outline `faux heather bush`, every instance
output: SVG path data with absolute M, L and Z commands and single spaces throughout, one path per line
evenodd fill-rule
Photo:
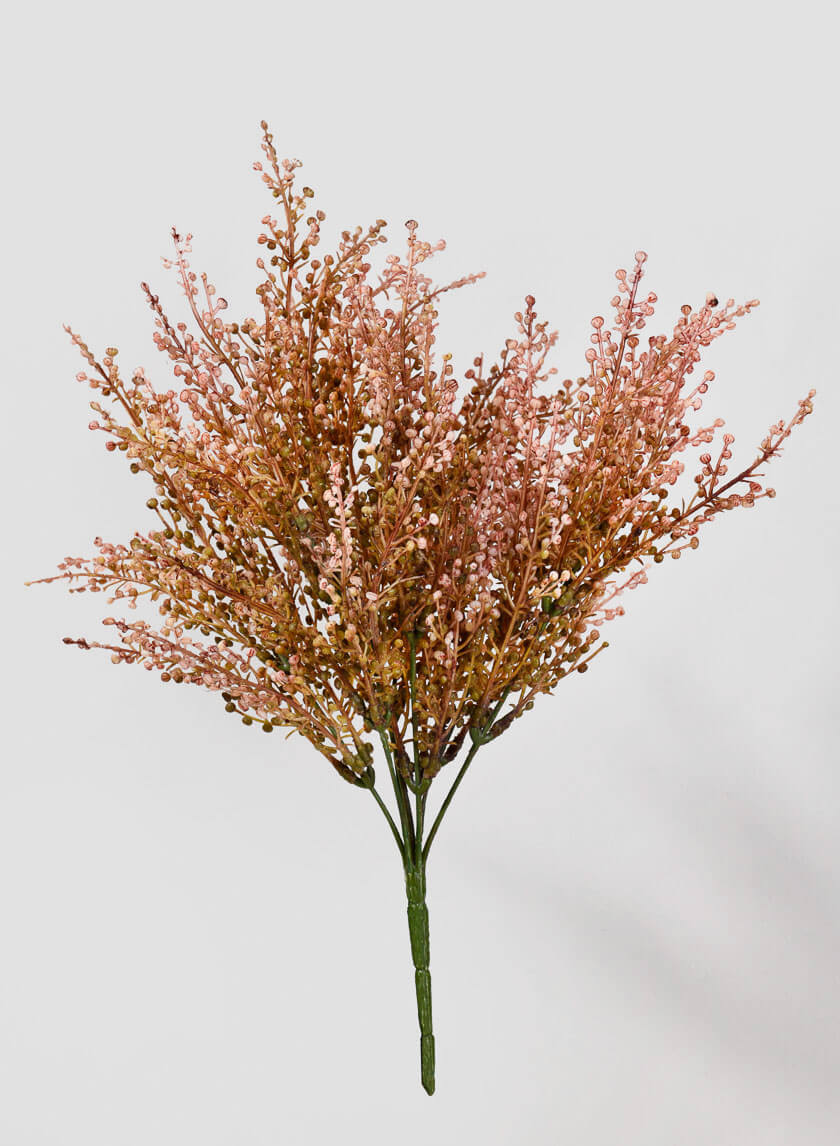
M 707 299 L 697 310 L 685 305 L 671 334 L 641 337 L 657 297 L 641 288 L 645 255 L 639 251 L 631 271 L 618 270 L 612 322 L 595 317 L 583 375 L 551 387 L 547 356 L 556 339 L 529 296 L 496 362 L 476 358 L 460 389 L 448 354 L 435 364 L 438 298 L 480 275 L 436 287 L 423 270 L 443 244 L 422 241 L 410 220 L 405 254 L 388 256 L 379 275 L 367 259 L 384 239 L 384 221 L 343 234 L 334 254 L 315 258 L 323 212 L 311 209 L 312 190 L 296 186 L 297 160 L 280 160 L 264 123 L 265 165 L 255 164 L 278 207 L 263 219 L 257 317 L 226 321 L 226 302 L 189 266 L 190 238 L 174 233 L 174 266 L 193 322 L 170 322 L 154 292 L 142 285 L 154 315 L 156 347 L 171 361 L 172 386 L 157 390 L 141 368 L 124 378 L 112 347 L 100 359 L 70 330 L 89 368 L 77 376 L 97 393 L 90 426 L 154 484 L 153 528 L 120 545 L 97 538 L 95 557 L 66 558 L 57 577 L 135 611 L 141 598 L 157 606 L 157 620 L 105 617 L 112 641 L 64 640 L 85 649 L 107 648 L 114 663 L 140 663 L 167 682 L 197 684 L 220 693 L 227 711 L 269 732 L 280 726 L 303 734 L 345 782 L 370 793 L 387 823 L 404 868 L 421 1040 L 421 1084 L 432 1094 L 434 1070 L 426 874 L 429 852 L 450 802 L 480 747 L 495 739 L 571 671 L 584 672 L 601 648 L 601 625 L 622 613 L 620 594 L 646 580 L 647 566 L 697 547 L 700 530 L 719 514 L 774 496 L 760 472 L 812 408 L 812 390 L 789 421 L 773 424 L 750 463 L 729 475 L 733 441 L 720 420 L 697 421 L 713 373 L 696 373 L 702 350 L 758 304 Z M 446 790 L 435 811 L 429 799 L 436 780 Z M 378 744 L 385 768 L 373 769 Z

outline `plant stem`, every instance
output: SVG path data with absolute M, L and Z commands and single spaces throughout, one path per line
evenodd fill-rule
M 394 762 L 389 743 L 387 730 L 380 727 L 379 732 L 396 798 L 401 823 L 403 840 L 407 848 L 411 848 L 411 844 L 414 834 L 414 825 L 412 821 L 410 808 L 408 804 L 408 795 L 405 783 Z
M 416 698 L 416 636 L 413 630 L 409 635 L 409 639 L 411 655 L 410 660 L 410 691 L 412 734 L 412 749 L 414 765 L 415 805 L 415 859 L 419 863 L 421 859 L 421 847 L 423 823 L 423 818 L 425 807 L 425 794 L 420 791 L 421 778 Z
M 418 853 L 421 857 L 424 865 L 427 859 L 430 847 L 446 811 L 474 756 L 480 746 L 488 741 L 497 717 L 511 689 L 509 684 L 504 690 L 493 710 L 485 726 L 474 734 L 472 746 L 441 806 L 429 832 L 427 839 L 421 850 L 418 835 Z
M 401 855 L 404 857 L 405 853 L 405 845 L 397 827 L 387 807 L 375 787 L 370 784 L 370 790 L 380 808 L 386 818 L 396 842 Z
M 396 796 L 402 829 L 401 835 L 385 804 L 371 783 L 371 790 L 386 818 L 402 854 L 406 885 L 408 925 L 413 964 L 415 972 L 415 986 L 421 1041 L 421 1083 L 427 1094 L 432 1095 L 435 1089 L 435 1047 L 432 1018 L 431 979 L 429 966 L 430 954 L 428 909 L 426 903 L 426 865 L 429 848 L 445 813 L 478 748 L 489 739 L 489 734 L 510 689 L 506 689 L 485 725 L 472 731 L 473 744 L 435 819 L 425 844 L 423 838 L 424 818 L 427 792 L 420 782 L 417 730 L 414 705 L 415 679 L 414 638 L 412 633 L 411 687 L 416 818 L 412 818 L 408 798 L 407 783 L 395 765 L 386 727 L 378 729 Z
M 421 852 L 422 862 L 425 866 L 431 844 L 438 830 L 445 812 L 448 807 L 481 742 L 476 740 L 473 744 L 442 804 L 433 823 Z
M 407 862 L 405 868 L 408 922 L 413 964 L 415 969 L 415 983 L 419 1024 L 421 1036 L 421 1082 L 424 1089 L 430 1096 L 435 1091 L 435 1053 L 432 1020 L 431 981 L 429 966 L 429 925 L 426 892 L 425 863 L 421 860 L 419 864 Z

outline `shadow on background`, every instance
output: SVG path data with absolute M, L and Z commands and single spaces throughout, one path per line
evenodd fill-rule
M 680 787 L 663 788 L 660 776 L 644 795 L 660 807 L 652 809 L 697 847 L 710 878 L 708 900 L 669 911 L 663 900 L 639 902 L 640 878 L 617 871 L 613 892 L 600 881 L 581 879 L 579 866 L 568 879 L 542 861 L 503 855 L 476 844 L 483 873 L 493 876 L 500 893 L 518 905 L 532 906 L 544 921 L 555 921 L 557 934 L 593 961 L 628 1000 L 680 1026 L 676 1039 L 702 1040 L 769 1086 L 793 1089 L 831 1115 L 840 1115 L 840 902 L 836 881 L 813 856 L 806 855 L 782 815 L 755 806 L 751 793 L 715 794 L 710 783 L 681 777 Z M 697 948 L 712 908 L 709 947 Z M 715 951 L 715 941 L 729 939 L 725 952 Z M 751 924 L 743 938 L 739 932 L 745 916 Z M 664 833 L 661 860 L 668 862 Z M 638 780 L 654 781 L 650 773 Z

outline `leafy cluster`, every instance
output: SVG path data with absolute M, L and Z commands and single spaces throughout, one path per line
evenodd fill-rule
M 323 212 L 311 208 L 312 190 L 296 186 L 297 161 L 280 160 L 264 123 L 265 164 L 255 164 L 275 202 L 277 215 L 263 218 L 257 316 L 227 322 L 225 300 L 189 266 L 190 239 L 173 232 L 175 268 L 193 323 L 170 321 L 150 287 L 142 286 L 154 316 L 156 346 L 171 362 L 171 388 L 155 389 L 142 368 L 123 378 L 112 347 L 100 359 L 71 331 L 89 369 L 77 376 L 95 390 L 92 427 L 155 485 L 147 504 L 157 524 L 120 545 L 96 539 L 97 556 L 64 560 L 59 577 L 135 609 L 141 596 L 157 604 L 159 622 L 106 618 L 116 640 L 73 644 L 111 649 L 114 662 L 142 663 L 166 681 L 195 683 L 221 692 L 228 710 L 267 729 L 286 726 L 306 736 L 346 780 L 373 787 L 373 736 L 378 733 L 403 797 L 408 786 L 421 798 L 441 767 L 456 758 L 468 735 L 474 747 L 494 737 L 572 670 L 583 671 L 601 648 L 600 625 L 623 611 L 616 598 L 645 579 L 647 565 L 697 546 L 699 529 L 720 513 L 773 495 L 760 471 L 811 409 L 812 391 L 789 420 L 772 426 L 751 463 L 730 477 L 731 435 L 718 436 L 723 423 L 696 424 L 713 373 L 694 374 L 702 350 L 757 304 L 708 299 L 697 309 L 685 306 L 671 334 L 642 338 L 656 295 L 642 291 L 643 252 L 630 272 L 618 271 L 612 324 L 595 317 L 583 375 L 553 387 L 546 357 L 557 337 L 538 316 L 530 295 L 495 363 L 477 357 L 459 387 L 449 355 L 435 356 L 439 297 L 479 275 L 437 287 L 425 273 L 427 260 L 444 245 L 422 241 L 410 220 L 404 255 L 389 254 L 380 273 L 372 271 L 372 249 L 385 241 L 383 221 L 343 233 L 334 253 L 317 257 Z M 691 455 L 696 473 L 691 497 L 678 499 L 675 487 Z

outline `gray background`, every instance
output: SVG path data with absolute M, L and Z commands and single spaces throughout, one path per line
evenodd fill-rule
M 840 777 L 835 756 L 837 317 L 836 33 L 822 5 L 610 5 L 322 4 L 315 8 L 244 1 L 218 12 L 199 4 L 35 6 L 14 11 L 4 75 L 5 142 L 4 735 L 0 839 L 0 1141 L 9 1146 L 323 1146 L 328 1143 L 625 1146 L 832 1146 L 840 1140 Z M 719 375 L 706 408 L 736 432 L 735 461 L 748 459 L 766 428 L 816 385 L 817 408 L 770 471 L 779 497 L 710 526 L 698 553 L 659 568 L 609 632 L 611 649 L 478 757 L 437 842 L 429 873 L 439 1093 L 423 1095 L 401 873 L 384 823 L 366 794 L 345 786 L 303 740 L 266 737 L 227 719 L 217 698 L 61 645 L 62 635 L 99 637 L 105 599 L 20 582 L 49 574 L 66 554 L 90 553 L 95 534 L 119 541 L 148 526 L 147 489 L 86 429 L 88 393 L 73 379 L 81 365 L 60 326 L 68 320 L 99 350 L 112 343 L 162 385 L 168 378 L 137 283 L 148 278 L 180 318 L 179 291 L 159 263 L 172 223 L 195 232 L 195 257 L 240 314 L 251 313 L 260 216 L 271 206 L 252 170 L 263 115 L 328 214 L 325 234 L 384 216 L 397 243 L 411 215 L 429 239 L 448 238 L 439 277 L 486 269 L 486 281 L 447 297 L 439 342 L 463 369 L 477 351 L 498 351 L 527 292 L 562 334 L 554 359 L 562 375 L 581 371 L 591 315 L 606 312 L 615 268 L 648 250 L 648 283 L 662 299 L 650 330 L 670 330 L 681 302 L 758 295 L 763 304 L 707 356 Z

